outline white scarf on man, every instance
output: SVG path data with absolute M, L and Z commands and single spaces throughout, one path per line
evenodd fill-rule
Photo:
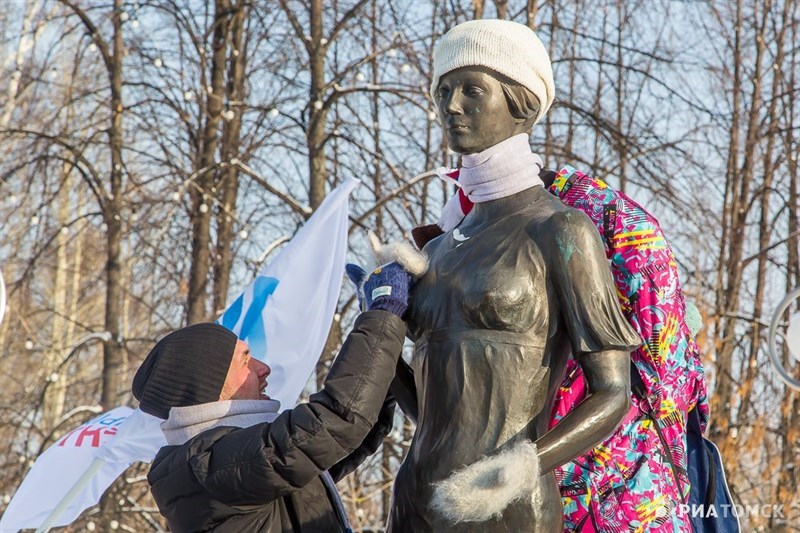
M 225 400 L 185 407 L 174 407 L 170 410 L 168 419 L 161 424 L 162 430 L 169 445 L 180 445 L 204 431 L 216 427 L 227 426 L 244 428 L 261 423 L 274 421 L 280 408 L 280 402 L 276 400 Z

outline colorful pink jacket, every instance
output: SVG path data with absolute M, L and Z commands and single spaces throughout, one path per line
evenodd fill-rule
M 701 356 L 685 322 L 685 306 L 673 255 L 656 219 L 627 196 L 610 188 L 602 180 L 590 177 L 568 166 L 560 170 L 549 190 L 566 204 L 587 214 L 602 236 L 624 314 L 646 344 L 630 355 L 648 395 L 644 401 L 633 394 L 631 409 L 619 428 L 605 441 L 589 452 L 557 470 L 564 509 L 565 531 L 616 533 L 693 532 L 688 518 L 680 504 L 687 501 L 689 486 L 686 470 L 686 413 L 696 407 L 704 430 L 708 419 L 708 405 Z M 551 428 L 585 397 L 585 383 L 580 367 L 570 359 L 566 377 L 557 395 Z

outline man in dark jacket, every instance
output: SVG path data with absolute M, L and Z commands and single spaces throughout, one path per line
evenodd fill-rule
M 170 333 L 155 346 L 136 373 L 132 389 L 143 411 L 167 420 L 162 425 L 168 444 L 158 452 L 148 475 L 152 495 L 173 531 L 276 532 L 332 532 L 348 530 L 347 520 L 333 481 L 351 472 L 366 455 L 375 451 L 392 425 L 394 401 L 386 395 L 401 351 L 406 328 L 401 318 L 407 306 L 410 277 L 396 262 L 373 272 L 364 285 L 367 311 L 358 317 L 320 391 L 312 395 L 308 402 L 277 414 L 279 404 L 265 394 L 270 367 L 250 357 L 248 346 L 219 324 L 196 324 Z

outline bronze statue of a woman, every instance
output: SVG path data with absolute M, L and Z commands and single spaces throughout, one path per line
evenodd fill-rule
M 449 148 L 463 156 L 458 181 L 462 191 L 476 206 L 464 217 L 448 202 L 443 222 L 445 232 L 424 246 L 431 265 L 415 286 L 407 319 L 415 347 L 410 373 L 400 367 L 394 389 L 403 408 L 418 423 L 410 449 L 396 476 L 389 530 L 415 532 L 472 531 L 561 532 L 562 516 L 561 501 L 553 470 L 594 446 L 615 429 L 629 405 L 629 354 L 641 341 L 622 316 L 602 244 L 593 225 L 584 214 L 565 206 L 545 190 L 538 175 L 542 162 L 529 148 L 527 133 L 552 104 L 554 89 L 549 56 L 532 29 L 511 21 L 481 20 L 459 24 L 442 37 L 434 53 L 433 95 Z M 551 407 L 571 350 L 585 373 L 591 394 L 553 429 L 547 432 Z

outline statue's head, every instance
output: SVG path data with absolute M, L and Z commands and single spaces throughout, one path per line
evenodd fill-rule
M 554 89 L 552 69 L 547 51 L 533 31 L 525 25 L 506 20 L 477 20 L 459 24 L 444 35 L 434 50 L 434 70 L 431 91 L 448 144 L 453 151 L 463 154 L 479 152 L 517 134 L 527 132 L 547 112 L 554 98 Z

